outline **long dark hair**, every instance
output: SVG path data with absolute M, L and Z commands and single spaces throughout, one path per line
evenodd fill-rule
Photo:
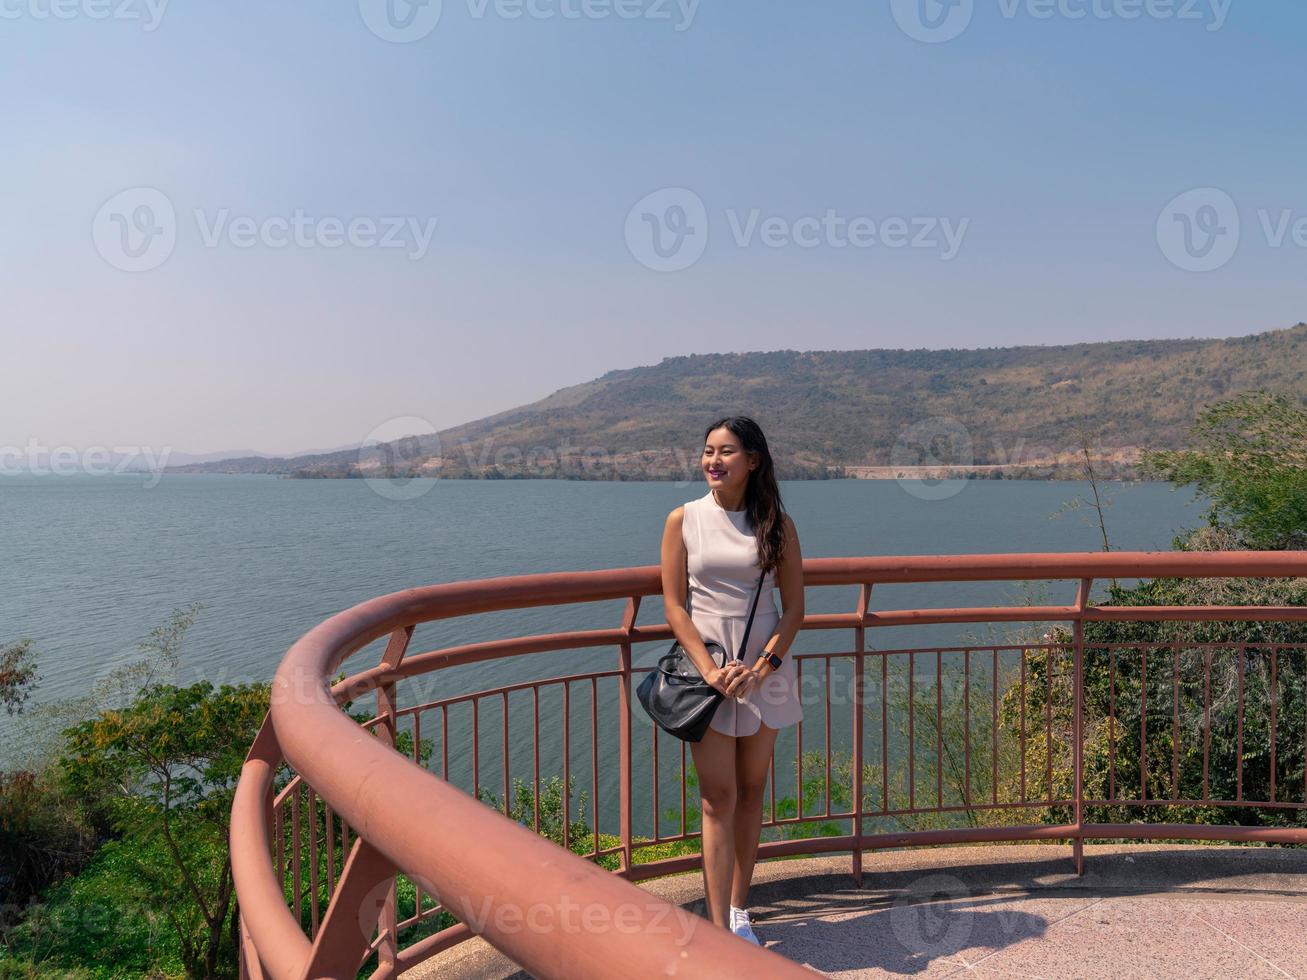
M 728 416 L 713 423 L 705 429 L 704 444 L 713 431 L 725 427 L 739 439 L 745 452 L 759 454 L 759 465 L 751 471 L 745 490 L 744 507 L 750 523 L 755 531 L 760 559 L 760 572 L 775 568 L 783 555 L 785 538 L 785 512 L 775 475 L 773 461 L 765 436 L 756 422 L 747 416 Z

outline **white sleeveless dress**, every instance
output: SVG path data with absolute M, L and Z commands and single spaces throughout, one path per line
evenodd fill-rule
M 773 598 L 776 581 L 774 569 L 766 575 L 745 651 L 740 651 L 753 594 L 759 578 L 759 560 L 756 540 L 745 511 L 729 511 L 720 506 L 710 489 L 703 497 L 684 504 L 683 537 L 688 559 L 688 611 L 701 637 L 718 643 L 752 667 L 776 629 L 780 616 Z M 717 707 L 709 727 L 732 737 L 756 734 L 761 724 L 777 729 L 797 723 L 803 715 L 798 689 L 796 662 L 787 652 L 778 671 L 770 672 L 756 688 L 742 696 L 724 698 Z

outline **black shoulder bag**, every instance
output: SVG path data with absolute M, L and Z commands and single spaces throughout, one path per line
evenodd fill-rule
M 661 729 L 679 739 L 691 742 L 701 741 L 718 706 L 725 696 L 702 677 L 677 640 L 641 681 L 637 690 L 638 697 L 646 712 Z M 762 572 L 754 595 L 741 647 L 747 652 L 748 639 L 765 576 Z M 704 643 L 716 666 L 725 667 L 727 653 L 718 642 L 709 640 Z M 717 663 L 717 652 L 722 654 L 721 662 Z

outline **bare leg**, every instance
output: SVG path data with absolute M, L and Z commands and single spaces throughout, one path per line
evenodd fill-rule
M 754 735 L 737 738 L 735 763 L 737 784 L 734 836 L 735 860 L 731 890 L 731 904 L 739 908 L 747 908 L 748 892 L 756 859 L 761 827 L 763 792 L 778 730 L 762 725 Z
M 700 742 L 690 744 L 702 800 L 702 842 L 705 889 L 705 902 L 709 920 L 728 929 L 729 893 L 735 856 L 734 833 L 734 818 L 736 807 L 736 738 L 709 728 Z

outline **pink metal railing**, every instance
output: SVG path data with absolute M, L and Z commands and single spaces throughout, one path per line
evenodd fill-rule
M 709 971 L 716 976 L 801 976 L 796 967 L 634 887 L 630 882 L 700 867 L 697 852 L 643 861 L 649 848 L 691 844 L 700 834 L 688 825 L 686 745 L 679 742 L 679 833 L 661 833 L 659 732 L 632 704 L 632 646 L 672 638 L 667 624 L 637 625 L 641 599 L 662 593 L 658 567 L 464 581 L 393 593 L 341 612 L 303 636 L 288 652 L 274 680 L 272 711 L 247 759 L 232 811 L 232 857 L 241 911 L 243 969 L 249 977 L 351 976 L 375 954 L 377 977 L 392 976 L 471 936 L 476 908 L 515 911 L 571 888 L 595 909 L 634 908 L 636 929 L 598 929 L 583 934 L 506 927 L 492 915 L 480 929 L 484 937 L 538 976 L 598 977 L 620 972 L 635 977 Z M 1234 800 L 1211 799 L 1209 782 L 1213 651 L 1232 644 L 1086 644 L 1087 621 L 1251 620 L 1307 622 L 1307 607 L 1096 607 L 1088 604 L 1093 579 L 1161 577 L 1299 577 L 1307 575 L 1305 552 L 1189 553 L 931 556 L 805 560 L 805 586 L 859 586 L 854 613 L 808 615 L 803 630 L 852 630 L 852 649 L 795 655 L 801 680 L 820 670 L 820 697 L 804 698 L 807 709 L 820 708 L 822 811 L 805 808 L 804 743 L 813 722 L 800 721 L 794 739 L 796 814 L 778 817 L 775 758 L 764 828 L 794 834 L 811 821 L 847 821 L 847 834 L 763 841 L 758 858 L 849 851 L 859 885 L 864 851 L 905 845 L 1009 840 L 1071 839 L 1078 871 L 1085 838 L 1137 838 L 1307 842 L 1307 828 L 1085 821 L 1085 809 L 1196 806 L 1307 809 L 1307 723 L 1295 736 L 1303 747 L 1302 800 L 1276 799 L 1280 654 L 1293 654 L 1307 686 L 1307 644 L 1237 644 L 1237 782 Z M 625 599 L 621 627 L 491 640 L 407 655 L 414 628 L 420 623 L 489 611 Z M 612 646 L 619 650 L 617 669 L 573 673 L 398 706 L 397 683 L 445 668 L 527 654 Z M 1079 582 L 1074 605 L 870 611 L 875 583 L 1057 579 Z M 865 630 L 899 624 L 1071 622 L 1069 639 L 1044 643 L 868 650 Z M 1243 799 L 1247 648 L 1264 648 L 1270 679 L 1270 800 Z M 1204 690 L 1202 792 L 1189 799 L 1179 790 L 1183 653 L 1202 649 Z M 1150 796 L 1148 744 L 1150 649 L 1170 648 L 1171 746 L 1169 793 Z M 561 697 L 563 848 L 541 837 L 541 692 Z M 1108 711 L 1091 719 L 1094 737 L 1107 722 L 1107 785 L 1085 794 L 1085 656 L 1108 656 Z M 531 829 L 510 818 L 513 731 L 510 698 L 530 694 Z M 572 854 L 572 714 L 589 709 L 590 846 Z M 1117 779 L 1117 749 L 1125 727 L 1117 694 L 1138 658 L 1140 758 L 1136 798 Z M 834 737 L 832 679 L 836 663 L 850 670 L 848 806 L 833 808 Z M 503 813 L 480 803 L 483 705 L 500 713 L 498 762 Z M 636 840 L 632 717 L 649 727 L 650 833 Z M 470 796 L 451 776 L 450 711 L 470 708 Z M 600 770 L 617 773 L 618 843 L 601 847 Z M 329 680 L 346 657 L 383 637 L 387 641 L 379 664 L 330 687 Z M 962 723 L 946 733 L 945 674 L 960 659 Z M 358 725 L 339 705 L 375 692 L 375 716 Z M 424 735 L 439 730 L 439 777 L 423 764 Z M 1016 740 L 999 732 L 1004 699 L 1016 693 Z M 1042 718 L 1027 718 L 1027 701 L 1037 693 L 1030 672 L 1043 673 Z M 616 738 L 600 739 L 600 707 L 616 705 Z M 689 938 L 675 938 L 657 924 L 680 915 Z M 918 784 L 919 749 L 933 767 L 933 785 Z M 946 758 L 955 774 L 960 754 L 962 782 L 945 794 Z M 1058 752 L 1068 759 L 1071 781 L 1059 786 Z M 922 664 L 933 668 L 933 682 L 918 688 Z M 919 826 L 961 817 L 972 826 Z M 987 772 L 990 784 L 982 799 L 972 789 Z M 999 786 L 1011 766 L 1019 767 L 1011 786 Z M 601 743 L 617 756 L 601 766 Z M 868 821 L 897 828 L 868 833 Z M 399 917 L 401 882 L 409 914 Z M 867 766 L 880 785 L 864 786 Z M 1043 750 L 1033 773 L 1027 757 Z M 439 927 L 446 914 L 463 921 Z M 409 757 L 394 750 L 406 738 Z M 906 758 L 906 787 L 897 785 Z M 1004 813 L 1023 818 L 995 824 Z

